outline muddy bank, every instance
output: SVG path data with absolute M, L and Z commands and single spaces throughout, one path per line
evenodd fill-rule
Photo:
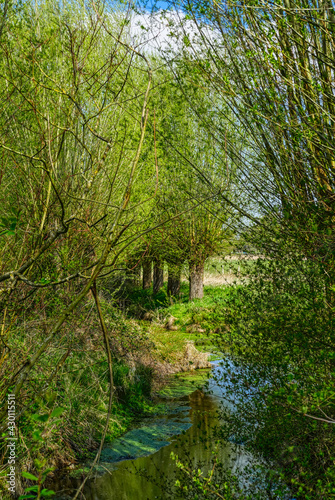
M 184 348 L 177 357 L 173 363 L 166 361 L 159 361 L 149 353 L 147 355 L 132 353 L 127 355 L 126 361 L 131 370 L 135 372 L 137 364 L 140 364 L 151 368 L 153 372 L 153 377 L 154 387 L 158 388 L 166 383 L 169 376 L 178 373 L 211 368 L 211 364 L 209 360 L 211 353 L 206 353 L 198 351 L 194 344 L 194 341 L 186 341 Z

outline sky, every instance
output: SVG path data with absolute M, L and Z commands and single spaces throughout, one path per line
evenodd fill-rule
M 168 5 L 168 2 L 161 2 L 155 2 L 156 8 L 161 7 L 152 14 L 148 8 L 144 9 L 141 13 L 133 12 L 130 25 L 130 33 L 133 45 L 143 44 L 141 49 L 147 52 L 165 51 L 169 50 L 173 52 L 177 51 L 183 42 L 186 34 L 194 46 L 197 45 L 197 50 L 202 51 L 203 45 L 197 43 L 199 33 L 197 28 L 191 19 L 186 19 L 185 14 L 180 10 L 172 10 L 166 11 L 163 7 Z M 208 27 L 205 35 L 213 40 L 214 36 L 214 32 Z

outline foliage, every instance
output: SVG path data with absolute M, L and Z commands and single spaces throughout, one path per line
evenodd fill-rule
M 59 4 L 46 0 L 35 4 L 6 2 L 1 32 L 1 99 L 4 104 L 0 122 L 1 138 L 0 279 L 1 349 L 0 360 L 2 401 L 9 390 L 15 394 L 20 422 L 21 440 L 18 461 L 23 459 L 25 446 L 31 449 L 24 458 L 27 467 L 33 467 L 35 448 L 30 442 L 30 431 L 37 432 L 36 423 L 31 421 L 27 411 L 40 412 L 48 405 L 48 390 L 65 409 L 62 425 L 48 436 L 51 453 L 48 459 L 54 465 L 64 464 L 95 449 L 108 413 L 105 398 L 114 391 L 106 376 L 106 365 L 103 352 L 110 344 L 101 342 L 98 323 L 88 296 L 96 279 L 114 272 L 118 258 L 138 235 L 139 228 L 129 229 L 136 219 L 126 210 L 141 199 L 145 207 L 141 179 L 148 174 L 148 153 L 144 161 L 146 125 L 149 117 L 148 102 L 152 78 L 150 66 L 146 58 L 130 46 L 127 33 L 123 34 L 125 16 L 120 7 L 115 17 L 99 2 L 63 2 Z M 146 403 L 151 374 L 142 372 L 131 384 L 137 397 L 133 404 L 140 411 Z M 131 418 L 125 409 L 125 415 L 112 424 L 109 435 L 119 432 Z M 133 340 L 130 335 L 124 337 L 123 350 L 130 351 Z M 0 415 L 1 430 L 6 427 L 6 412 L 2 404 Z M 123 363 L 115 351 L 116 366 Z M 42 483 L 39 475 L 38 494 Z M 115 407 L 122 404 L 115 400 Z
M 44 453 L 43 456 L 41 453 L 45 439 L 48 426 L 52 425 L 54 428 L 61 421 L 57 418 L 63 413 L 64 409 L 60 407 L 55 407 L 51 413 L 47 413 L 42 415 L 34 414 L 31 416 L 31 420 L 42 424 L 42 429 L 37 427 L 33 427 L 32 438 L 30 445 L 30 452 L 37 455 L 39 457 L 34 459 L 34 464 L 38 473 L 38 477 L 26 471 L 21 472 L 21 476 L 25 479 L 36 482 L 36 485 L 27 487 L 25 489 L 25 494 L 20 496 L 19 500 L 31 498 L 35 498 L 38 500 L 41 498 L 48 498 L 54 495 L 54 491 L 42 487 L 49 473 L 55 469 L 46 467 L 48 460 Z
M 107 430 L 107 440 L 124 431 L 135 413 L 150 411 L 154 367 L 138 360 L 149 359 L 153 352 L 172 361 L 187 337 L 202 343 L 207 334 L 209 342 L 231 353 L 222 382 L 238 410 L 227 414 L 221 430 L 223 439 L 232 433 L 248 447 L 272 458 L 279 467 L 277 475 L 301 498 L 325 500 L 334 496 L 334 322 L 335 300 L 334 207 L 334 4 L 327 1 L 282 1 L 176 2 L 177 14 L 159 12 L 169 23 L 171 47 L 149 56 L 140 44 L 134 47 L 130 27 L 130 11 L 120 3 L 82 2 L 12 2 L 4 1 L 0 26 L 1 134 L 0 279 L 0 341 L 1 399 L 11 390 L 17 398 L 20 423 L 20 459 L 27 448 L 26 466 L 37 473 L 26 472 L 24 477 L 38 483 L 28 488 L 26 498 L 50 494 L 41 486 L 52 466 L 90 456 Z M 189 263 L 190 299 L 201 297 L 205 261 L 231 246 L 252 250 L 256 259 L 238 267 L 237 286 L 217 291 L 208 287 L 206 300 L 187 303 L 183 283 L 178 301 L 171 298 L 170 290 L 140 291 L 134 286 L 140 266 L 155 260 L 162 276 L 162 261 L 168 263 L 170 277 L 179 282 L 184 263 Z M 226 481 L 223 469 L 213 462 L 213 474 L 203 474 L 175 457 L 181 475 L 175 487 L 191 498 L 219 495 L 223 487 L 228 498 L 240 495 L 233 477 Z M 64 408 L 62 422 L 54 420 L 54 404 Z M 175 326 L 167 338 L 166 321 L 172 318 Z M 6 429 L 5 409 L 0 410 L 1 430 Z M 234 356 L 241 360 L 239 368 L 231 369 Z M 145 316 L 153 321 L 149 334 Z M 116 305 L 122 306 L 127 317 L 118 311 Z
M 233 434 L 240 440 L 248 442 L 248 447 L 260 451 L 280 465 L 278 476 L 291 486 L 299 498 L 331 498 L 333 487 L 333 451 L 334 436 L 333 421 L 334 410 L 333 370 L 333 344 L 334 318 L 324 295 L 327 280 L 319 263 L 313 263 L 292 252 L 286 246 L 286 253 L 279 259 L 258 259 L 254 264 L 254 271 L 249 273 L 249 284 L 236 288 L 227 301 L 226 321 L 230 327 L 229 351 L 238 357 L 241 368 L 227 366 L 222 372 L 222 385 L 236 406 L 236 411 L 230 415 L 225 414 L 224 436 Z
M 77 321 L 71 320 L 71 327 L 66 334 L 66 344 L 60 349 L 49 352 L 40 365 L 40 369 L 32 372 L 31 383 L 35 390 L 33 398 L 27 393 L 25 404 L 30 408 L 18 418 L 17 425 L 20 435 L 16 452 L 18 461 L 23 469 L 39 478 L 39 485 L 42 485 L 44 471 L 52 472 L 55 468 L 70 466 L 81 460 L 89 460 L 96 449 L 103 432 L 106 419 L 109 388 L 108 365 L 104 355 L 104 347 L 99 330 L 98 318 L 92 311 L 92 301 L 84 304 L 77 310 Z M 139 415 L 154 412 L 154 405 L 151 399 L 152 369 L 138 362 L 130 367 L 128 357 L 134 352 L 144 358 L 152 351 L 151 342 L 143 328 L 128 320 L 113 305 L 102 301 L 105 320 L 111 333 L 110 343 L 113 350 L 113 372 L 115 397 L 112 408 L 112 413 L 106 439 L 107 443 L 126 431 L 132 420 Z M 16 352 L 25 352 L 30 348 L 30 342 L 39 342 L 43 338 L 44 330 L 40 329 L 34 311 L 30 315 L 26 314 L 26 330 L 31 333 L 28 337 L 19 325 L 15 328 Z M 54 406 L 63 408 L 61 419 L 55 417 Z M 53 309 L 53 315 L 58 313 Z M 54 318 L 49 316 L 48 321 Z
M 241 357 L 244 367 L 236 373 L 228 372 L 224 376 L 228 387 L 238 398 L 238 411 L 227 420 L 243 440 L 250 429 L 250 446 L 261 450 L 280 464 L 283 477 L 300 498 L 333 498 L 334 409 L 333 405 L 334 259 L 334 98 L 333 3 L 291 2 L 175 2 L 180 14 L 170 20 L 180 53 L 165 51 L 166 60 L 173 53 L 173 67 L 182 88 L 187 71 L 187 86 L 206 82 L 208 94 L 212 94 L 216 116 L 225 118 L 226 105 L 233 111 L 234 132 L 223 122 L 211 120 L 211 112 L 198 113 L 203 124 L 219 144 L 227 143 L 226 153 L 236 166 L 236 176 L 240 181 L 237 198 L 226 200 L 227 204 L 243 216 L 234 225 L 241 245 L 253 248 L 260 257 L 248 271 L 244 286 L 236 288 L 229 298 L 225 313 L 231 335 L 222 334 L 222 346 L 229 342 L 231 352 Z M 191 105 L 195 113 L 202 109 L 196 100 Z M 191 36 L 184 37 L 192 25 Z M 207 178 L 213 189 L 216 185 Z

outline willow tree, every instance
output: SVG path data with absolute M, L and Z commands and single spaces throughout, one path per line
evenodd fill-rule
M 161 71 L 166 83 L 160 86 L 152 97 L 157 107 L 157 146 L 160 177 L 154 215 L 158 221 L 173 219 L 162 226 L 163 234 L 158 236 L 156 243 L 157 250 L 161 246 L 161 257 L 169 264 L 169 274 L 168 289 L 171 294 L 179 294 L 181 270 L 184 262 L 188 263 L 189 269 L 190 289 L 189 300 L 203 297 L 204 264 L 207 259 L 221 249 L 222 241 L 230 237 L 229 221 L 232 216 L 224 197 L 232 198 L 235 187 L 234 165 L 229 159 L 224 145 L 215 141 L 192 108 L 192 102 L 196 101 L 199 107 L 215 121 L 218 119 L 213 111 L 213 95 L 208 96 L 200 85 L 196 88 L 186 83 L 182 89 L 175 80 L 176 71 L 183 67 L 183 61 L 176 69 L 173 64 Z M 165 243 L 160 245 L 160 240 Z
M 228 2 L 200 3 L 196 5 L 186 2 L 179 4 L 187 16 L 180 16 L 179 36 L 184 35 L 183 61 L 187 61 L 188 77 L 197 86 L 200 78 L 206 80 L 209 92 L 213 92 L 222 103 L 216 107 L 218 115 L 225 116 L 226 105 L 233 111 L 230 116 L 235 124 L 235 130 L 243 141 L 242 151 L 236 148 L 227 127 L 219 127 L 205 115 L 203 120 L 218 141 L 227 140 L 228 155 L 239 164 L 245 187 L 253 197 L 257 197 L 258 210 L 280 222 L 284 234 L 297 242 L 305 256 L 312 259 L 318 254 L 321 247 L 320 261 L 329 275 L 333 275 L 334 266 L 328 250 L 332 245 L 332 221 L 334 210 L 334 52 L 333 44 L 334 24 L 333 5 L 328 2 L 270 2 Z M 192 19 L 192 35 L 186 30 Z M 304 231 L 293 229 L 295 224 Z
M 2 110 L 0 121 L 1 144 L 0 274 L 1 348 L 0 362 L 2 399 L 10 389 L 17 397 L 17 414 L 24 412 L 38 394 L 43 394 L 72 350 L 70 337 L 65 332 L 74 312 L 91 290 L 100 316 L 110 375 L 109 412 L 111 405 L 113 386 L 109 343 L 98 300 L 97 279 L 113 271 L 120 255 L 141 232 L 138 226 L 133 231 L 139 196 L 144 204 L 146 200 L 138 188 L 138 179 L 147 175 L 148 167 L 140 158 L 145 149 L 145 135 L 149 114 L 148 103 L 152 77 L 151 67 L 145 56 L 132 47 L 124 30 L 128 20 L 122 13 L 104 10 L 101 4 L 64 2 L 60 5 L 47 1 L 36 4 L 35 9 L 28 2 L 11 8 L 1 28 L 1 55 L 0 70 Z M 63 298 L 49 317 L 49 304 L 41 306 L 48 290 L 64 289 Z M 26 355 L 22 355 L 23 346 L 32 333 L 21 327 L 27 314 L 35 318 L 34 342 Z M 50 349 L 60 349 L 60 356 L 50 366 Z
M 165 237 L 165 245 L 161 250 L 161 254 L 167 262 L 169 267 L 169 281 L 168 286 L 171 295 L 178 295 L 179 291 L 181 274 L 184 262 L 188 262 L 189 276 L 189 300 L 203 297 L 204 266 L 207 259 L 211 256 L 221 252 L 224 242 L 231 237 L 231 232 L 227 227 L 227 216 L 220 202 L 211 195 L 208 200 L 196 198 L 194 192 L 192 195 L 178 190 L 177 177 L 179 182 L 182 173 L 178 170 L 174 172 L 176 181 L 171 187 L 165 186 L 164 193 L 158 201 L 161 214 L 166 213 L 172 221 L 162 225 Z M 190 190 L 194 188 L 195 181 L 192 175 L 188 180 L 190 184 Z M 203 195 L 201 183 L 198 187 Z M 183 182 L 186 182 L 184 174 Z
M 238 167 L 238 174 L 248 199 L 246 204 L 238 200 L 235 206 L 249 223 L 247 237 L 263 254 L 270 258 L 266 264 L 260 259 L 248 286 L 243 289 L 229 317 L 232 329 L 243 334 L 236 337 L 233 348 L 260 367 L 255 372 L 254 382 L 267 384 L 269 380 L 277 390 L 275 394 L 269 387 L 262 393 L 258 391 L 259 405 L 255 425 L 255 437 L 282 462 L 286 452 L 276 436 L 281 436 L 294 451 L 296 458 L 286 457 L 285 477 L 289 481 L 300 481 L 302 498 L 328 498 L 334 485 L 334 471 L 332 459 L 334 418 L 335 412 L 331 382 L 333 369 L 334 295 L 335 264 L 334 255 L 335 184 L 334 143 L 335 108 L 334 83 L 334 36 L 335 22 L 333 2 L 295 1 L 259 2 L 182 2 L 177 5 L 184 12 L 179 17 L 180 42 L 184 41 L 183 60 L 187 61 L 188 77 L 198 87 L 200 77 L 206 81 L 208 92 L 213 92 L 221 104 L 217 106 L 217 114 L 223 116 L 227 105 L 243 148 L 236 148 L 227 127 L 221 128 L 204 115 L 202 120 L 213 137 L 222 143 L 226 140 L 228 154 Z M 243 397 L 243 383 L 253 384 L 252 375 L 240 375 L 239 389 Z M 242 401 L 240 415 L 248 414 L 248 404 Z M 256 429 L 260 421 L 265 422 L 262 430 Z M 186 29 L 191 21 L 193 29 L 191 33 Z M 324 458 L 322 464 L 316 458 L 322 454 Z

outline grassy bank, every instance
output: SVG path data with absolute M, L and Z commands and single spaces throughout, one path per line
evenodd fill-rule
M 205 286 L 204 298 L 188 302 L 188 286 L 187 282 L 182 282 L 180 296 L 176 299 L 167 297 L 165 286 L 156 296 L 152 296 L 152 290 L 134 289 L 130 295 L 131 304 L 127 311 L 128 316 L 138 318 L 140 323 L 149 325 L 151 337 L 161 343 L 168 331 L 171 344 L 178 345 L 186 340 L 194 342 L 197 347 L 206 347 L 207 351 L 217 352 L 217 346 L 214 340 L 217 335 L 227 331 L 225 323 L 225 308 L 231 294 L 230 288 L 225 286 Z M 166 352 L 166 345 L 162 349 L 162 353 Z M 171 328 L 167 325 L 172 318 Z M 173 351 L 169 353 L 173 356 Z
M 106 353 L 98 317 L 95 311 L 93 299 L 89 298 L 68 321 L 58 340 L 58 345 L 49 352 L 38 370 L 34 370 L 31 380 L 23 395 L 24 411 L 17 416 L 18 439 L 16 450 L 19 472 L 16 483 L 21 495 L 31 482 L 20 474 L 23 470 L 37 477 L 45 472 L 50 475 L 65 467 L 70 469 L 94 456 L 103 433 L 108 411 L 109 375 Z M 183 320 L 187 305 L 184 299 L 170 306 L 164 298 L 165 292 L 153 299 L 150 292 L 135 291 L 129 296 L 130 306 L 126 311 L 119 310 L 118 303 L 101 293 L 101 305 L 104 318 L 109 334 L 109 341 L 113 359 L 113 375 L 114 393 L 111 416 L 105 442 L 111 441 L 124 433 L 136 418 L 161 412 L 163 407 L 155 405 L 154 396 L 171 374 L 206 366 L 208 356 L 202 357 L 200 352 L 207 340 L 206 329 L 200 333 L 187 331 L 187 325 L 196 322 L 194 315 L 197 307 L 207 309 L 199 305 L 189 306 L 189 315 Z M 42 342 L 46 325 L 52 323 L 54 316 L 70 299 L 69 295 L 61 295 L 56 292 L 53 297 L 54 307 L 41 308 L 40 320 L 31 319 L 27 313 L 25 323 L 16 325 L 15 346 L 20 356 L 16 363 L 22 361 L 35 343 Z M 150 321 L 136 318 L 132 311 L 136 307 L 150 311 L 154 315 Z M 170 318 L 175 314 L 177 329 L 167 329 L 165 318 Z M 5 496 L 7 487 L 5 476 L 7 469 L 3 466 L 0 486 Z M 200 338 L 200 345 L 197 349 L 194 345 Z M 155 304 L 151 311 L 146 305 Z

